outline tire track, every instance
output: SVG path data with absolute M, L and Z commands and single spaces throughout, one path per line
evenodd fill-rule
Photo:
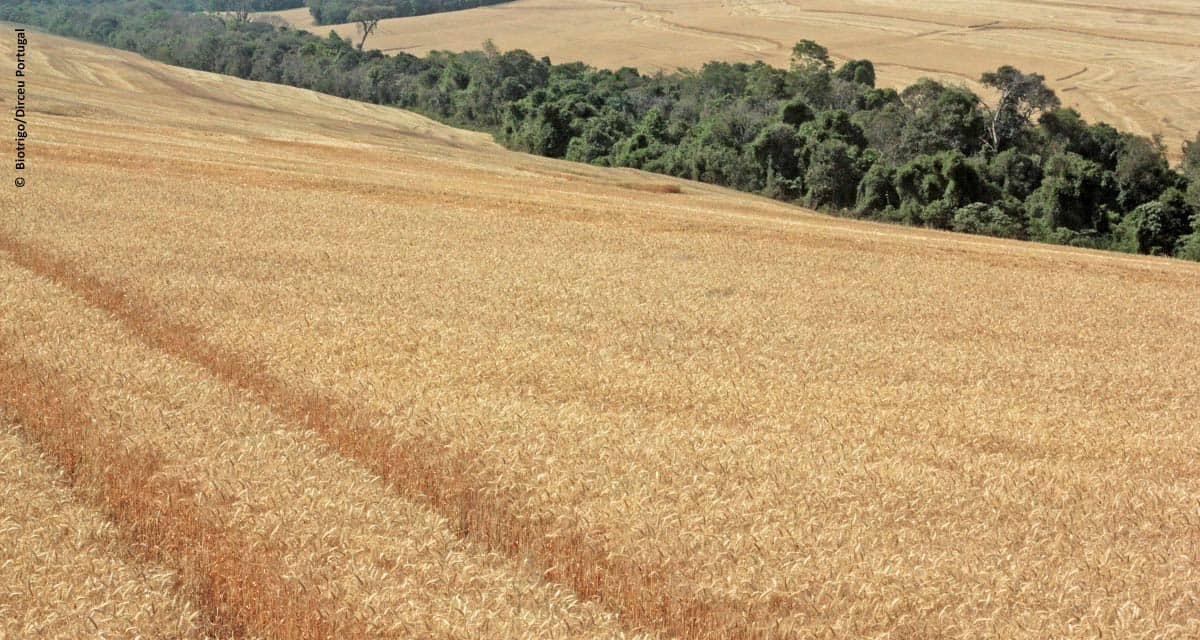
M 1127 42 L 1187 47 L 1191 48 L 1200 47 L 1200 41 L 1193 39 L 1171 39 L 1144 37 L 1120 34 L 1098 30 L 1057 26 L 1028 22 L 1007 22 L 1000 20 L 989 21 L 981 24 L 964 25 L 957 23 L 918 18 L 875 11 L 843 9 L 818 9 L 806 8 L 795 0 L 787 0 L 789 5 L 797 7 L 802 14 L 845 16 L 891 20 L 908 23 L 932 25 L 943 29 L 916 34 L 908 37 L 921 37 L 948 32 L 997 30 L 1034 31 L 1045 31 Z
M 1056 82 L 1060 82 L 1072 79 L 1080 76 L 1089 71 L 1089 66 L 1084 66 L 1083 68 L 1077 71 L 1055 79 Z
M 204 614 L 187 588 L 180 588 L 178 573 L 149 557 L 140 545 L 132 544 L 112 520 L 87 500 L 43 450 L 10 420 L 0 407 L 0 593 L 4 593 L 0 619 L 0 638 L 61 638 L 91 636 L 170 638 L 177 640 L 213 640 L 214 630 L 205 624 Z M 57 598 L 45 598 L 45 589 L 52 588 Z M 64 532 L 70 536 L 64 545 Z
M 300 585 L 282 578 L 286 568 L 276 550 L 252 544 L 224 522 L 223 509 L 201 506 L 202 501 L 188 484 L 160 473 L 165 457 L 162 452 L 131 442 L 96 416 L 104 415 L 84 397 L 71 392 L 73 386 L 62 374 L 19 358 L 10 345 L 0 341 L 0 403 L 17 414 L 17 424 L 66 474 L 77 493 L 111 518 L 135 548 L 145 549 L 152 560 L 177 570 L 188 584 L 196 586 L 197 604 L 205 615 L 204 626 L 218 636 L 263 636 L 290 640 L 340 637 L 367 638 L 361 630 L 336 626 L 320 615 L 325 605 Z
M 756 36 L 734 31 L 701 27 L 693 25 L 688 25 L 668 19 L 664 16 L 674 14 L 669 10 L 650 9 L 644 3 L 637 0 L 602 0 L 602 1 L 636 11 L 648 16 L 647 20 L 655 21 L 664 25 L 670 30 L 705 37 L 727 40 L 742 44 L 751 48 L 758 52 L 774 50 L 785 50 L 786 46 L 781 41 L 761 36 Z M 766 46 L 761 46 L 754 44 L 756 42 Z
M 1120 7 L 1093 3 L 1083 4 L 1050 0 L 1011 0 L 1018 4 L 1074 9 L 1081 11 L 1091 11 L 1124 15 L 1145 15 L 1175 17 L 1200 18 L 1200 13 L 1138 7 Z
M 1089 37 L 1115 41 L 1145 44 L 1153 44 L 1193 49 L 1200 48 L 1200 40 L 1181 40 L 1144 37 L 1138 37 L 1095 30 L 1060 26 L 1050 26 L 1033 23 L 1002 23 L 984 27 L 979 30 L 1048 32 Z
M 935 26 L 944 29 L 961 29 L 970 26 L 954 22 L 939 21 L 926 18 L 917 18 L 910 15 L 885 13 L 876 11 L 841 9 L 816 9 L 808 7 L 798 0 L 785 0 L 785 4 L 796 8 L 802 14 L 817 15 L 848 16 L 883 19 L 909 23 Z M 769 17 L 775 17 L 765 13 L 759 14 Z
M 454 453 L 435 440 L 415 436 L 398 443 L 387 425 L 391 417 L 330 393 L 295 388 L 270 372 L 270 366 L 208 341 L 200 328 L 172 320 L 132 287 L 102 281 L 79 266 L 5 234 L 0 234 L 0 248 L 18 265 L 54 282 L 119 320 L 129 332 L 149 346 L 178 359 L 198 365 L 223 382 L 243 390 L 299 429 L 313 429 L 337 452 L 379 476 L 403 497 L 426 503 L 448 520 L 457 534 L 487 550 L 533 563 L 545 578 L 572 591 L 580 599 L 591 600 L 617 614 L 628 632 L 692 639 L 761 638 L 760 628 L 789 606 L 780 600 L 752 604 L 701 597 L 658 572 L 612 554 L 593 543 L 589 528 L 545 514 L 529 515 L 525 496 L 486 490 L 488 476 L 468 453 Z M 314 617 L 321 607 L 294 593 L 297 611 L 295 620 L 327 631 L 328 620 Z M 209 610 L 222 612 L 227 600 L 239 597 L 228 592 L 228 584 L 214 578 Z M 272 620 L 255 607 L 256 617 L 237 628 L 257 631 Z M 337 634 L 295 635 L 266 634 L 277 637 L 364 637 L 353 630 L 338 630 Z M 405 408 L 410 420 L 429 425 L 438 418 Z M 75 425 L 87 425 L 87 412 L 67 416 Z M 71 467 L 86 451 L 72 450 L 64 466 Z M 163 488 L 152 495 L 170 502 L 173 489 Z M 225 534 L 203 532 L 199 541 L 218 540 Z M 152 514 L 158 502 L 137 508 Z M 264 575 L 263 584 L 286 588 Z M 236 550 L 247 548 L 243 543 L 230 542 Z M 196 518 L 195 514 L 179 514 L 179 519 Z M 179 504 L 188 504 L 185 496 L 173 500 Z M 169 548 L 185 548 L 192 540 Z
M 32 375 L 17 374 L 13 379 L 45 379 L 34 393 L 13 392 L 14 397 L 43 397 L 85 407 L 77 424 L 98 423 L 106 432 L 80 450 L 122 449 L 122 437 L 137 446 L 125 447 L 125 459 L 154 461 L 151 477 L 180 485 L 193 499 L 197 519 L 221 524 L 234 537 L 208 539 L 211 547 L 258 561 L 282 584 L 310 597 L 266 598 L 255 618 L 266 629 L 253 635 L 265 638 L 567 638 L 613 640 L 626 637 L 615 616 L 595 605 L 582 605 L 560 586 L 547 584 L 526 567 L 481 550 L 453 532 L 444 518 L 423 506 L 397 496 L 391 487 L 336 451 L 313 430 L 283 419 L 248 393 L 154 343 L 105 307 L 132 309 L 145 301 L 74 269 L 68 261 L 26 253 L 21 257 L 37 262 L 55 277 L 45 276 L 0 252 L 0 288 L 14 298 L 0 318 L 0 342 L 7 338 L 38 367 Z M 278 603 L 306 608 L 325 628 L 290 633 L 291 626 L 304 619 Z M 197 555 L 191 537 L 169 551 L 172 558 L 188 562 Z M 238 590 L 251 601 L 272 583 L 256 580 Z M 63 286 L 60 278 L 107 300 L 103 307 Z M 119 487 L 133 473 L 109 463 Z M 22 320 L 34 325 L 31 336 L 23 336 Z M 221 624 L 229 613 L 219 610 L 210 616 Z M 0 407 L 10 397 L 0 383 Z M 0 349 L 0 380 L 5 370 L 4 350 Z M 194 590 L 196 578 L 182 581 Z

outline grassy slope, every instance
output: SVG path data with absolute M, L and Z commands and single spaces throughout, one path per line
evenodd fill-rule
M 371 522 L 334 515 L 365 501 L 332 470 L 352 466 L 376 501 L 423 504 L 447 521 L 446 544 L 467 546 L 483 593 L 535 594 L 478 605 L 507 623 L 550 624 L 586 624 L 593 636 L 617 633 L 604 612 L 556 606 L 553 593 L 596 599 L 627 630 L 709 637 L 761 634 L 1049 637 L 1194 635 L 1200 486 L 1193 462 L 1200 450 L 1200 362 L 1200 265 L 834 220 L 750 196 L 634 172 L 605 170 L 505 152 L 476 134 L 455 131 L 400 111 L 157 65 L 134 56 L 38 35 L 34 49 L 41 94 L 29 188 L 0 190 L 0 206 L 19 213 L 2 221 L 9 351 L 63 377 L 32 397 L 79 396 L 116 432 L 141 441 L 178 422 L 166 408 L 178 402 L 201 428 L 182 441 L 153 440 L 177 476 L 220 486 L 271 468 L 243 497 L 248 512 L 221 525 L 266 545 L 310 545 L 312 556 L 281 553 L 274 560 L 328 588 L 316 601 L 350 628 L 380 628 L 405 618 L 391 610 L 376 620 L 354 595 L 355 536 L 370 539 Z M 379 591 L 418 598 L 429 621 L 455 604 L 451 595 L 375 574 Z M 203 459 L 255 425 L 269 424 L 272 446 L 239 446 L 241 465 L 228 469 Z M 327 482 L 312 486 L 312 504 L 283 489 L 298 460 L 323 446 L 337 453 L 308 462 Z M 47 305 L 59 310 L 42 322 L 55 340 L 20 341 L 20 328 Z M 281 538 L 270 525 L 285 514 L 304 524 Z M 184 544 L 212 545 L 213 537 L 163 542 L 169 558 Z M 90 340 L 68 340 L 74 316 Z M 523 572 L 531 568 L 553 581 L 540 587 Z M 322 518 L 343 534 L 320 536 Z M 449 624 L 448 637 L 475 628 Z

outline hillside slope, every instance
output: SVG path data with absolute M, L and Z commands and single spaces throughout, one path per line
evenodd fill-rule
M 1191 0 L 1153 0 L 1135 3 L 1026 0 L 896 2 L 892 0 L 732 0 L 519 0 L 506 4 L 467 11 L 384 21 L 368 44 L 386 51 L 406 51 L 419 55 L 434 49 L 475 50 L 489 37 L 502 49 L 523 48 L 558 62 L 580 60 L 602 67 L 634 66 L 645 72 L 682 67 L 696 68 L 709 60 L 738 61 L 764 60 L 777 66 L 787 66 L 792 45 L 800 39 L 813 39 L 826 46 L 838 59 L 865 58 L 877 63 L 881 85 L 903 87 L 926 75 L 974 85 L 982 73 L 1006 64 L 1045 75 L 1067 105 L 1077 107 L 1088 119 L 1108 121 L 1121 129 L 1145 135 L 1162 133 L 1171 153 L 1177 155 L 1182 141 L 1194 138 L 1200 126 L 1200 10 Z M 305 8 L 276 13 L 290 24 L 324 34 L 335 28 L 343 37 L 355 34 L 355 24 L 315 27 Z
M 454 130 L 402 111 L 160 65 L 126 54 L 34 33 L 30 68 L 38 70 L 27 187 L 0 189 L 0 319 L 0 402 L 17 415 L 23 435 L 69 471 L 78 497 L 100 507 L 132 543 L 177 574 L 215 634 L 251 637 L 813 637 L 1194 637 L 1199 635 L 1200 509 L 1200 265 L 837 220 L 748 195 L 631 171 L 609 170 L 511 153 L 476 134 Z

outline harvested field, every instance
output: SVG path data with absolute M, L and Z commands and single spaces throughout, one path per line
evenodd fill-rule
M 1191 638 L 1200 632 L 1200 341 L 1200 265 L 837 220 L 728 190 L 624 170 L 606 170 L 506 152 L 477 134 L 448 129 L 406 112 L 158 65 L 128 54 L 35 34 L 40 97 L 29 187 L 1 191 L 0 302 L 0 402 L 21 421 L 20 435 L 69 472 L 78 499 L 105 513 L 119 534 L 173 574 L 208 634 L 244 637 L 388 637 L 975 638 Z
M 1152 0 L 1134 3 L 1081 1 L 1010 0 L 901 2 L 896 0 L 520 0 L 484 8 L 383 21 L 368 44 L 389 52 L 404 51 L 419 55 L 434 49 L 475 50 L 489 37 L 501 48 L 523 48 L 559 62 L 580 60 L 608 69 L 631 65 L 645 72 L 698 66 L 710 60 L 739 61 L 761 60 L 786 67 L 792 44 L 801 39 L 818 40 L 838 59 L 865 58 L 877 63 L 880 85 L 902 87 L 925 75 L 974 85 L 980 74 L 1006 64 L 1045 75 L 1066 105 L 1076 107 L 1090 119 L 1107 121 L 1121 129 L 1147 135 L 1162 133 L 1171 153 L 1177 156 L 1182 140 L 1193 140 L 1200 126 L 1200 8 L 1192 0 Z M 344 36 L 354 35 L 355 25 L 314 26 L 306 8 L 276 13 L 290 24 L 324 34 L 333 28 Z

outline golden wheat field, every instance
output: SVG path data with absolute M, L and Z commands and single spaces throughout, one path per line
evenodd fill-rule
M 440 638 L 1200 638 L 1200 264 L 836 220 L 745 194 L 637 172 L 590 167 L 506 152 L 481 135 L 450 129 L 403 111 L 160 65 L 129 54 L 33 33 L 30 66 L 38 71 L 27 187 L 0 189 L 0 599 L 0 637 Z
M 523 48 L 559 62 L 581 60 L 607 69 L 630 65 L 645 72 L 680 67 L 696 68 L 711 60 L 738 61 L 764 60 L 777 66 L 787 66 L 793 43 L 808 38 L 826 45 L 837 59 L 866 58 L 876 62 L 881 86 L 903 87 L 924 76 L 972 85 L 982 73 L 1006 64 L 1045 75 L 1066 105 L 1078 108 L 1084 115 L 1142 135 L 1162 134 L 1170 152 L 1177 157 L 1182 141 L 1193 139 L 1200 128 L 1200 8 L 1194 0 L 1148 0 L 1139 2 L 1079 0 L 922 0 L 583 0 L 518 0 L 477 9 L 382 21 L 367 46 L 419 55 L 434 49 L 475 50 L 489 37 L 501 48 Z M 354 36 L 356 24 L 315 26 L 306 8 L 273 13 L 291 25 L 324 34 L 333 28 L 343 36 Z

